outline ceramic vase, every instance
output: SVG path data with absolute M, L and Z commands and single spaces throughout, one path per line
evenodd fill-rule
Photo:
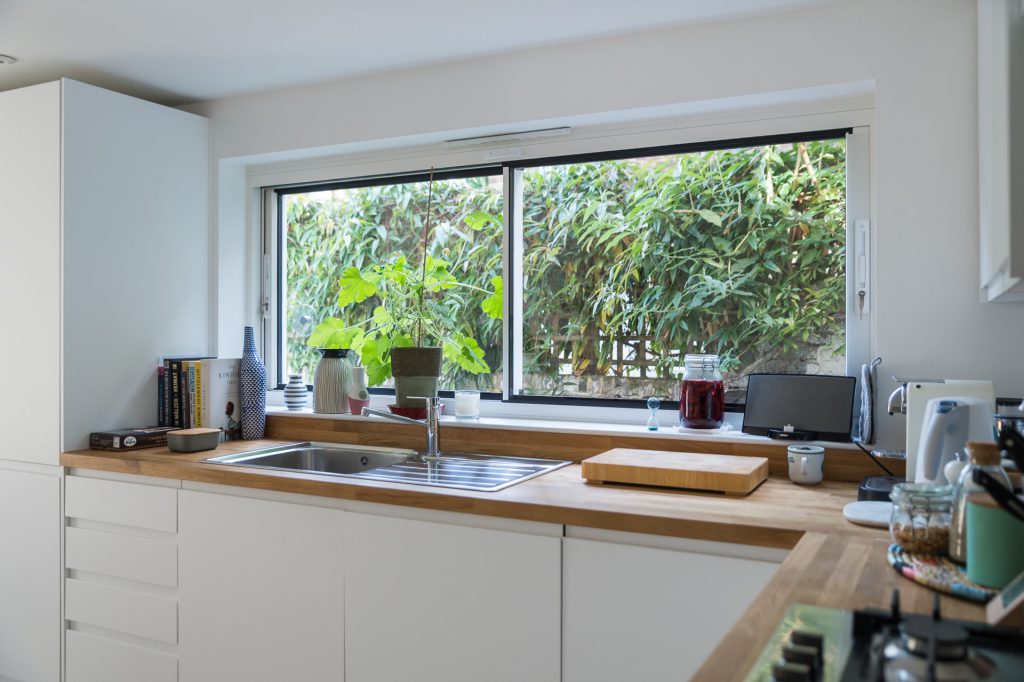
M 284 403 L 288 410 L 295 411 L 303 409 L 306 405 L 308 394 L 307 387 L 303 380 L 301 375 L 297 374 L 289 375 L 289 380 L 284 389 Z
M 266 417 L 266 385 L 267 379 L 266 370 L 257 351 L 253 327 L 247 326 L 244 331 L 244 344 L 239 376 L 241 411 L 241 435 L 243 439 L 260 439 L 264 436 Z
M 343 414 L 349 412 L 348 397 L 352 382 L 352 365 L 348 357 L 349 349 L 318 349 L 322 356 L 314 373 L 313 390 L 313 409 L 315 413 L 326 414 Z

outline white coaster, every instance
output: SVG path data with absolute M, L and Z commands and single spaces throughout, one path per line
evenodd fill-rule
M 893 506 L 891 502 L 879 501 L 855 501 L 847 504 L 843 509 L 843 514 L 846 519 L 853 523 L 866 526 L 888 528 Z

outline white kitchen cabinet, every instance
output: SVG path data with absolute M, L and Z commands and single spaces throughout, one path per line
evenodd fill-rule
M 5 358 L 5 381 L 9 390 L 0 391 L 0 413 L 19 428 L 5 429 L 5 448 L 0 458 L 57 465 L 60 447 L 60 403 L 59 399 L 61 322 L 60 307 L 61 267 L 60 263 L 61 113 L 60 83 L 50 83 L 0 93 L 0 205 L 4 214 L 0 222 L 0 292 L 0 323 L 5 331 L 0 337 L 0 357 Z
M 64 597 L 66 682 L 176 682 L 178 673 L 178 604 L 177 481 L 108 474 L 70 475 L 65 478 L 65 586 Z
M 468 517 L 464 525 L 372 514 L 345 512 L 346 557 L 345 562 L 346 610 L 346 682 L 523 682 L 557 682 L 560 678 L 560 526 L 552 526 L 550 535 L 489 528 L 487 517 Z
M 0 93 L 0 239 L 0 292 L 0 321 L 8 332 L 0 336 L 0 356 L 6 359 L 8 390 L 0 394 L 0 412 L 19 428 L 10 429 L 2 458 L 57 466 L 61 451 L 87 447 L 90 431 L 156 423 L 156 360 L 164 353 L 202 353 L 209 345 L 208 228 L 208 132 L 205 118 L 69 80 L 64 80 Z
M 180 628 L 180 682 L 326 682 L 344 679 L 345 632 L 343 566 L 342 512 L 334 509 L 182 489 L 179 496 Z
M 980 267 L 982 298 L 989 301 L 1024 301 L 1024 5 L 1018 0 L 979 0 L 977 4 L 978 19 L 979 179 Z
M 0 578 L 0 679 L 59 681 L 61 668 L 60 453 L 87 446 L 90 431 L 156 422 L 156 362 L 160 353 L 204 351 L 209 343 L 208 290 L 208 140 L 206 119 L 69 80 L 63 80 L 0 93 L 0 326 L 0 357 L 4 358 L 6 386 L 0 397 L 6 437 L 0 467 L 27 472 L 3 475 L 5 487 L 12 476 L 32 483 L 3 496 L 0 533 L 5 560 Z M 76 632 L 67 648 L 77 660 L 102 662 L 106 657 L 102 636 Z M 86 589 L 84 603 L 96 604 L 96 594 Z M 110 681 L 118 675 L 98 669 Z M 88 542 L 77 547 L 95 550 Z
M 57 682 L 60 678 L 60 643 L 61 633 L 60 610 L 60 478 L 55 471 L 12 469 L 0 461 L 0 546 L 3 558 L 0 562 L 0 680 L 14 680 L 18 682 Z
M 770 579 L 781 561 L 781 553 L 726 545 L 620 533 L 582 530 L 583 537 L 566 537 L 563 541 L 563 682 L 656 682 L 689 679 Z M 758 556 L 763 560 L 741 558 L 744 554 Z M 605 537 L 601 541 L 586 537 Z

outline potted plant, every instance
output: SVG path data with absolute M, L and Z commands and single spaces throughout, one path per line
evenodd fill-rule
M 490 371 L 479 343 L 459 319 L 459 314 L 466 306 L 465 291 L 484 291 L 489 294 L 480 307 L 491 318 L 500 319 L 502 315 L 502 280 L 500 276 L 492 279 L 493 292 L 459 281 L 451 271 L 449 262 L 427 255 L 433 179 L 431 174 L 427 216 L 420 242 L 420 263 L 412 263 L 404 256 L 363 268 L 349 267 L 342 273 L 337 303 L 341 311 L 370 299 L 376 299 L 378 303 L 369 318 L 348 325 L 338 317 L 328 317 L 317 326 L 307 342 L 311 347 L 349 347 L 362 359 L 369 385 L 379 385 L 394 376 L 398 407 L 422 407 L 423 401 L 408 397 L 436 395 L 443 360 L 455 364 L 472 374 Z

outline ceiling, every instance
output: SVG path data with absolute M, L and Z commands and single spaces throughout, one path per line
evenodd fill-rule
M 361 3 L 351 0 L 176 0 L 167 3 L 147 0 L 0 0 L 0 52 L 20 59 L 16 65 L 0 65 L 0 91 L 65 76 L 168 104 L 177 104 L 501 52 L 633 32 L 668 26 L 776 12 L 837 1 L 833 0 L 521 0 L 501 2 L 490 0 L 381 0 Z

